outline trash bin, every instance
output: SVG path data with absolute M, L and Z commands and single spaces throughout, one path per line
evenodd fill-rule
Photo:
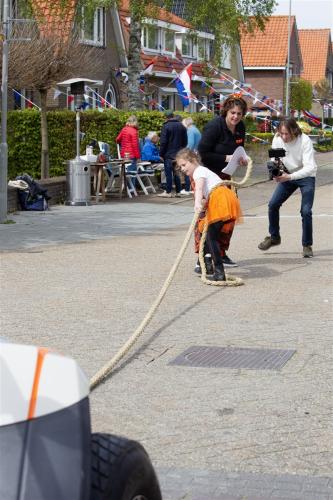
M 91 185 L 90 164 L 82 159 L 77 159 L 67 161 L 67 174 L 66 178 L 67 188 L 67 198 L 65 204 L 73 206 L 86 206 L 91 204 L 90 198 L 91 196 Z

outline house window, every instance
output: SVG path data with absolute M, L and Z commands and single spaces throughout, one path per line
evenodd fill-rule
M 226 69 L 231 69 L 231 51 L 229 46 L 225 44 L 222 46 L 221 53 L 221 66 Z
M 175 109 L 175 105 L 174 96 L 173 94 L 160 94 L 160 99 L 159 97 L 160 104 L 162 108 L 160 109 L 169 110 L 167 109 L 173 110 Z
M 198 43 L 197 41 L 198 47 L 198 59 L 203 60 L 210 60 L 210 56 L 211 52 L 210 49 L 211 45 L 210 40 L 208 40 L 204 38 L 198 38 Z
M 175 36 L 173 31 L 167 30 L 163 32 L 164 36 L 164 44 L 163 48 L 165 51 L 174 53 L 175 51 Z
M 144 47 L 145 48 L 153 50 L 159 50 L 159 30 L 157 26 L 150 25 L 146 25 L 143 29 L 142 43 Z
M 192 37 L 188 35 L 185 35 L 182 40 L 182 55 L 189 57 L 195 57 L 195 44 Z
M 83 9 L 82 12 L 83 21 L 82 23 L 81 36 L 81 40 L 86 43 L 99 46 L 104 46 L 104 38 L 105 16 L 105 12 L 103 8 L 98 8 L 93 12 L 89 13 Z
M 101 102 L 100 98 L 99 97 L 99 90 L 96 86 L 96 88 L 91 88 L 91 90 L 86 89 L 85 94 L 88 98 L 89 99 L 85 99 L 89 102 L 89 108 L 92 109 L 100 108 L 104 106 Z
M 117 107 L 117 103 L 116 94 L 114 87 L 110 84 L 109 83 L 109 87 L 105 95 L 105 100 L 109 103 L 114 107 L 116 108 Z

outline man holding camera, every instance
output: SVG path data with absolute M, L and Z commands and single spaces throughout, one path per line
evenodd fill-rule
M 315 188 L 315 179 L 317 167 L 314 157 L 314 149 L 310 138 L 305 134 L 302 131 L 294 118 L 287 118 L 280 121 L 277 134 L 274 136 L 270 156 L 275 158 L 274 163 L 269 161 L 268 166 L 270 177 L 276 181 L 277 185 L 268 206 L 269 224 L 269 235 L 258 246 L 259 249 L 265 251 L 272 247 L 281 243 L 279 220 L 279 210 L 283 203 L 299 188 L 301 192 L 302 239 L 303 251 L 303 257 L 308 258 L 313 257 L 312 244 L 313 244 L 312 217 L 312 210 Z M 285 156 L 282 163 L 280 158 Z

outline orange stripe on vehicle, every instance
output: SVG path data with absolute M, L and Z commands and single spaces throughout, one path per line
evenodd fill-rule
M 38 395 L 38 391 L 43 362 L 45 357 L 49 350 L 44 348 L 39 348 L 38 351 L 34 379 L 31 394 L 27 419 L 31 419 L 34 418 L 36 406 Z

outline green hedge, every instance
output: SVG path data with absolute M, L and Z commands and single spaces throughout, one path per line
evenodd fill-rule
M 8 112 L 8 178 L 12 179 L 23 173 L 28 173 L 36 179 L 40 178 L 40 163 L 41 149 L 40 126 L 40 112 L 33 110 Z M 112 154 L 116 156 L 116 137 L 130 115 L 134 114 L 138 117 L 140 138 L 144 138 L 150 130 L 160 132 L 164 119 L 163 113 L 155 111 L 145 111 L 133 113 L 122 111 L 106 110 L 102 113 L 98 111 L 90 111 L 82 112 L 80 116 L 80 130 L 86 134 L 81 143 L 81 154 L 85 154 L 85 147 L 93 139 L 109 143 L 111 147 Z M 65 161 L 76 157 L 76 125 L 75 112 L 67 111 L 52 111 L 47 113 L 50 163 L 50 177 L 64 175 L 66 170 Z M 190 114 L 197 126 L 201 129 L 212 117 L 211 113 Z M 189 116 L 189 113 L 178 113 L 183 117 Z
M 8 112 L 8 178 L 12 179 L 23 173 L 28 173 L 38 179 L 40 175 L 41 140 L 40 135 L 40 113 L 36 110 L 25 110 Z M 51 111 L 47 113 L 50 163 L 50 177 L 64 175 L 66 170 L 65 162 L 75 157 L 76 151 L 76 126 L 75 113 L 70 111 Z M 112 154 L 116 156 L 116 146 L 115 141 L 116 137 L 128 118 L 133 113 L 114 110 L 106 110 L 102 113 L 97 111 L 86 111 L 81 113 L 81 132 L 85 132 L 85 136 L 81 143 L 81 153 L 84 154 L 86 145 L 93 139 L 110 143 Z M 160 131 L 164 121 L 164 114 L 156 111 L 143 111 L 134 113 L 138 117 L 140 138 L 144 138 L 149 131 Z M 198 127 L 201 131 L 204 126 L 212 117 L 212 113 L 191 113 L 178 112 L 182 117 L 191 116 Z M 268 133 L 251 132 L 254 124 L 252 119 L 245 118 L 248 132 L 253 133 L 256 137 L 266 140 L 271 144 L 272 134 Z M 254 143 L 252 137 L 247 137 L 247 148 L 253 151 L 260 148 L 261 142 Z

